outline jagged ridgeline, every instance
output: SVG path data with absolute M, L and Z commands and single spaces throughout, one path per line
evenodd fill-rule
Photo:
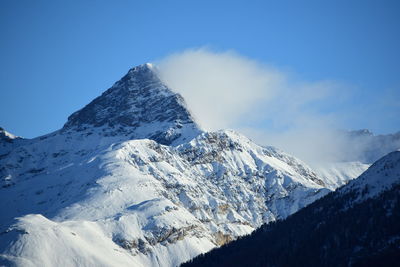
M 228 130 L 209 132 L 203 130 L 193 118 L 182 97 L 162 82 L 155 67 L 149 63 L 133 68 L 120 80 L 86 106 L 71 115 L 62 129 L 34 139 L 22 139 L 0 129 L 0 266 L 176 266 L 192 258 L 250 233 L 264 224 L 283 219 L 325 195 L 338 184 L 347 182 L 350 176 L 332 177 L 318 175 L 303 162 L 275 148 L 257 145 L 241 134 Z M 358 174 L 364 170 L 364 165 L 356 165 Z M 270 242 L 280 243 L 279 238 Z
M 82 109 L 72 114 L 63 128 L 47 135 L 32 139 L 15 138 L 7 133 L 7 141 L 1 144 L 0 171 L 2 184 L 0 188 L 0 238 L 1 264 L 23 266 L 52 266 L 56 265 L 75 266 L 175 266 L 194 257 L 249 233 L 263 224 L 286 217 L 329 192 L 324 182 L 303 162 L 275 148 L 259 146 L 244 136 L 232 131 L 206 132 L 200 128 L 187 108 L 184 99 L 165 85 L 158 77 L 156 68 L 148 63 L 132 69 L 109 89 Z
M 181 266 L 397 266 L 400 258 L 400 152 L 393 152 L 373 164 L 363 175 L 341 188 L 317 201 L 284 220 L 271 223 L 260 228 L 248 236 L 198 257 Z
M 147 63 L 131 69 L 124 77 L 113 86 L 82 109 L 74 113 L 68 118 L 68 122 L 63 126 L 63 131 L 73 130 L 76 131 L 84 131 L 93 128 L 101 128 L 108 135 L 126 135 L 133 139 L 149 138 L 165 145 L 176 144 L 185 141 L 189 141 L 201 132 L 199 127 L 194 121 L 192 116 L 188 110 L 182 96 L 177 93 L 172 92 L 159 78 L 152 64 Z

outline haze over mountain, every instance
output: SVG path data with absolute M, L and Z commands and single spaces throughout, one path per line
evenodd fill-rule
M 350 180 L 357 177 L 369 167 L 373 163 L 380 158 L 393 151 L 400 149 L 400 131 L 394 134 L 382 135 L 375 135 L 368 130 L 364 129 L 365 130 L 349 131 L 337 131 L 337 135 L 336 140 L 342 140 L 336 143 L 340 148 L 341 152 L 334 162 L 327 162 L 321 163 L 313 168 L 318 174 L 321 177 L 323 177 L 328 187 L 332 189 L 345 184 Z
M 362 125 L 370 125 L 375 119 L 380 123 L 374 123 L 383 126 L 384 122 L 395 116 L 388 112 L 376 119 L 377 113 L 366 115 L 381 105 L 380 111 L 392 108 L 391 101 L 383 98 L 384 93 L 380 91 L 375 94 L 373 103 L 363 104 L 362 99 L 366 92 L 357 97 L 351 95 L 357 90 L 354 85 L 329 79 L 310 80 L 295 74 L 291 71 L 244 56 L 234 51 L 216 51 L 208 48 L 186 49 L 168 56 L 160 60 L 157 69 L 163 81 L 183 96 L 200 125 L 208 130 L 214 130 L 230 128 L 241 132 L 259 144 L 275 146 L 301 159 L 314 168 L 329 168 L 330 163 L 354 162 L 358 165 L 371 163 L 400 146 L 399 134 L 394 138 L 389 138 L 390 135 L 382 135 L 382 139 L 388 138 L 387 142 L 380 140 L 376 142 L 362 137 L 358 138 L 346 132 Z M 375 155 L 373 159 L 365 159 L 369 149 Z M 397 99 L 395 92 L 389 99 Z M 382 131 L 381 127 L 374 127 L 375 131 Z M 350 110 L 361 105 L 358 111 Z

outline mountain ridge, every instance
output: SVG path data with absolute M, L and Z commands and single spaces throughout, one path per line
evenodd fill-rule
M 265 225 L 249 235 L 192 260 L 181 266 L 243 266 L 243 264 L 254 266 L 360 266 L 395 266 L 400 258 L 400 228 L 398 223 L 400 211 L 400 150 L 388 154 L 376 162 L 358 178 L 351 181 L 346 185 L 318 200 L 284 220 Z M 272 239 L 276 242 L 268 242 Z
M 173 143 L 176 145 L 183 141 L 188 141 L 197 135 L 202 131 L 188 110 L 185 102 L 180 94 L 172 92 L 159 78 L 151 63 L 147 63 L 130 69 L 128 73 L 100 96 L 96 98 L 83 108 L 75 112 L 69 116 L 67 121 L 61 131 L 65 132 L 72 129 L 76 131 L 83 131 L 92 128 L 107 127 L 105 134 L 112 135 L 130 135 L 129 139 L 139 139 L 148 138 L 163 144 L 169 145 Z M 183 134 L 185 139 L 180 141 Z
M 85 107 L 71 115 L 62 129 L 38 138 L 23 140 L 0 158 L 1 169 L 0 206 L 0 257 L 3 262 L 19 266 L 56 265 L 62 259 L 69 265 L 113 265 L 133 263 L 138 266 L 174 266 L 214 247 L 219 246 L 251 232 L 262 224 L 286 217 L 329 192 L 324 183 L 306 164 L 287 154 L 271 147 L 262 147 L 234 131 L 204 132 L 194 121 L 182 98 L 167 87 L 157 78 L 148 64 L 133 69 L 112 87 Z M 46 247 L 41 250 L 37 243 L 47 243 Z M 48 258 L 49 252 L 57 256 Z M 63 237 L 60 243 L 57 236 Z M 116 259 L 113 264 L 109 259 Z

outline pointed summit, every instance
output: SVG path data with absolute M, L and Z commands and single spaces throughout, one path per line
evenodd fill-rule
M 9 142 L 9 143 L 16 139 L 21 139 L 21 138 L 10 133 L 4 129 L 5 128 L 0 127 L 0 142 L 4 141 L 5 142 Z
M 186 107 L 185 101 L 180 94 L 174 92 L 161 81 L 158 76 L 154 66 L 149 63 L 147 63 L 130 69 L 128 73 L 100 96 L 80 110 L 72 114 L 68 119 L 62 130 L 67 131 L 71 130 L 80 131 L 101 127 L 109 135 L 130 135 L 130 139 L 139 139 L 146 138 L 154 140 L 162 144 L 171 145 L 178 144 L 183 141 L 188 141 L 198 135 L 201 131 Z

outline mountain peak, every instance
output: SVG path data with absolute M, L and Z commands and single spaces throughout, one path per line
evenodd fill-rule
M 135 67 L 129 70 L 127 74 L 113 85 L 113 86 L 80 110 L 72 114 L 63 128 L 63 131 L 73 130 L 78 131 L 83 131 L 88 129 L 99 128 L 111 135 L 130 135 L 131 139 L 137 139 L 148 138 L 167 145 L 174 144 L 178 144 L 180 138 L 184 139 L 188 141 L 200 133 L 201 131 L 187 108 L 184 100 L 180 94 L 174 92 L 163 83 L 158 76 L 154 66 L 150 63 L 146 63 Z
M 348 134 L 352 137 L 369 136 L 374 136 L 374 134 L 368 129 L 361 129 L 357 130 L 349 131 Z
M 0 141 L 11 142 L 12 142 L 12 140 L 16 139 L 20 139 L 20 137 L 14 135 L 4 129 L 5 128 L 0 127 Z
M 400 151 L 397 150 L 390 153 L 383 157 L 377 161 L 366 171 L 356 179 L 349 182 L 346 186 L 339 189 L 338 191 L 342 194 L 351 192 L 356 193 L 356 197 L 355 202 L 359 202 L 368 198 L 374 197 L 380 194 L 384 191 L 389 189 L 395 184 L 400 184 Z
M 130 78 L 136 80 L 159 80 L 158 76 L 156 72 L 156 67 L 151 63 L 146 63 L 134 67 L 130 69 L 124 78 L 128 79 Z
M 151 63 L 145 63 L 134 67 L 129 71 L 141 71 L 150 70 L 154 70 L 155 66 Z

